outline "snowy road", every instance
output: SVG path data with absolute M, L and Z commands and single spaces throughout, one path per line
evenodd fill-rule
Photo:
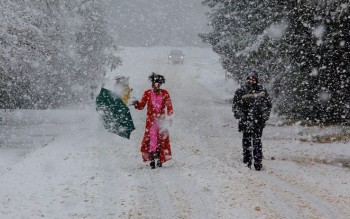
M 173 160 L 154 170 L 141 160 L 139 149 L 144 129 L 145 111 L 131 110 L 137 130 L 132 133 L 131 139 L 127 140 L 105 132 L 98 120 L 93 105 L 83 109 L 66 112 L 74 124 L 48 145 L 33 152 L 0 176 L 0 218 L 193 218 L 197 219 L 212 218 L 350 218 L 350 168 L 319 162 L 338 158 L 350 154 L 350 148 L 345 143 L 323 144 L 302 143 L 294 137 L 303 130 L 299 127 L 277 127 L 273 122 L 265 129 L 263 142 L 264 146 L 264 168 L 260 172 L 248 169 L 241 161 L 241 134 L 237 132 L 237 122 L 232 117 L 231 106 L 218 96 L 223 87 L 217 87 L 215 83 L 216 77 L 203 74 L 217 73 L 222 74 L 217 58 L 209 49 L 185 48 L 186 59 L 184 65 L 169 65 L 165 57 L 170 48 L 127 48 L 123 52 L 124 65 L 118 71 L 132 74 L 131 84 L 134 88 L 134 97 L 140 98 L 144 89 L 148 88 L 147 76 L 153 71 L 164 74 L 166 81 L 165 88 L 169 91 L 173 101 L 175 115 L 173 127 L 169 130 L 173 154 Z M 206 84 L 199 83 L 204 77 Z

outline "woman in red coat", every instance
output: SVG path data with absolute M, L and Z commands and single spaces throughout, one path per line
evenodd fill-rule
M 170 145 L 169 134 L 167 128 L 172 123 L 171 116 L 173 113 L 173 109 L 171 99 L 169 93 L 165 90 L 159 88 L 165 81 L 164 76 L 153 73 L 149 77 L 149 79 L 152 83 L 152 89 L 146 90 L 143 95 L 140 101 L 136 100 L 131 103 L 136 109 L 141 110 L 147 105 L 147 115 L 145 131 L 144 136 L 142 141 L 141 150 L 144 163 L 145 162 L 151 160 L 150 165 L 154 170 L 155 166 L 155 159 L 157 159 L 157 166 L 161 167 L 163 163 L 171 159 L 171 149 Z

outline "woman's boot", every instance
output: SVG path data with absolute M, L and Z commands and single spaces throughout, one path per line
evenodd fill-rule
M 151 152 L 150 155 L 151 160 L 150 165 L 152 169 L 155 169 L 155 156 L 154 152 Z

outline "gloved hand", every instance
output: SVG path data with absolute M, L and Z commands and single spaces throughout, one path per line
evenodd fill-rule
M 140 102 L 137 100 L 135 100 L 131 102 L 131 105 L 135 106 Z

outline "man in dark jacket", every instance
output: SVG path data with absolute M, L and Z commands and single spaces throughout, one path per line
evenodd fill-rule
M 255 72 L 251 72 L 248 76 L 246 85 L 238 89 L 235 93 L 233 100 L 232 110 L 235 118 L 240 120 L 238 130 L 243 133 L 242 146 L 243 144 L 243 162 L 247 164 L 250 169 L 252 162 L 252 150 L 253 148 L 254 162 L 254 166 L 256 170 L 261 170 L 262 166 L 262 144 L 261 140 L 263 129 L 270 115 L 272 105 L 268 94 L 266 90 L 263 86 L 258 83 L 258 74 Z

